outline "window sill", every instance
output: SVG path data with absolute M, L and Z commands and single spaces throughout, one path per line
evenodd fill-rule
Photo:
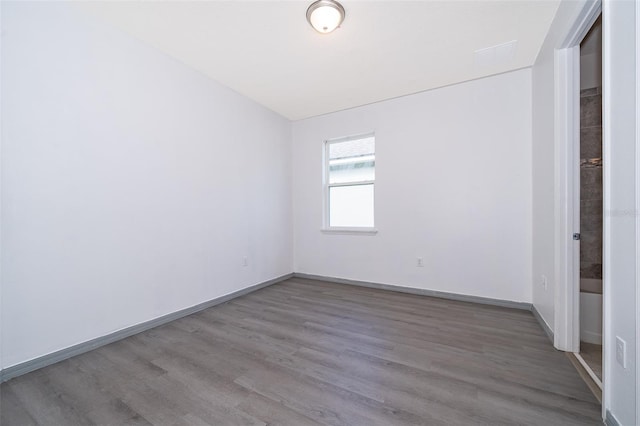
M 374 235 L 379 231 L 375 228 L 367 228 L 361 227 L 363 228 L 355 227 L 352 228 L 348 227 L 336 227 L 332 228 L 322 228 L 320 232 L 327 234 L 334 234 L 357 235 Z

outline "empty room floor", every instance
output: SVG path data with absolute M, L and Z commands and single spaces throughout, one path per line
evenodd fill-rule
M 479 424 L 576 425 L 602 424 L 599 404 L 564 354 L 554 349 L 530 312 L 519 310 L 294 278 L 1 384 L 1 425 L 87 425 L 91 424 L 224 425 L 400 425 Z

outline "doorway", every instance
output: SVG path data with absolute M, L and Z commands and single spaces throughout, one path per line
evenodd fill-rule
M 603 250 L 603 176 L 602 147 L 602 28 L 601 17 L 598 18 L 580 44 L 580 96 L 579 159 L 573 160 L 579 162 L 579 200 L 575 203 L 579 210 L 579 303 L 580 317 L 579 352 L 577 356 L 595 383 L 602 389 L 602 358 L 603 294 L 602 276 Z
M 602 288 L 606 289 L 609 281 L 603 275 L 607 270 L 601 251 L 599 258 L 597 246 L 602 246 L 608 231 L 605 227 L 602 231 L 602 208 L 588 209 L 597 204 L 587 192 L 598 186 L 598 172 L 605 171 L 606 160 L 602 155 L 602 142 L 597 146 L 603 137 L 594 137 L 595 152 L 589 152 L 586 145 L 581 147 L 581 139 L 587 142 L 592 133 L 602 132 L 602 94 L 607 95 L 602 89 L 602 57 L 608 53 L 602 49 L 602 36 L 599 42 L 589 41 L 590 37 L 598 36 L 597 30 L 592 30 L 601 19 L 602 4 L 600 0 L 585 3 L 565 39 L 555 51 L 555 111 L 556 211 L 556 277 L 559 284 L 555 292 L 554 322 L 554 347 L 569 353 L 569 358 L 597 398 L 606 398 L 606 374 L 597 375 L 585 360 L 593 352 L 595 360 L 594 366 L 605 364 L 609 353 L 598 349 L 604 347 L 595 343 L 595 347 L 588 347 L 589 342 L 583 342 L 585 334 L 581 328 L 581 321 L 585 326 L 594 313 L 586 307 L 581 310 L 581 302 L 602 296 Z M 586 328 L 599 330 L 600 340 L 592 336 L 596 342 L 606 340 L 606 332 L 596 314 L 595 327 Z M 601 197 L 606 200 L 606 192 L 601 177 L 599 183 Z M 583 280 L 591 275 L 601 277 L 600 282 Z M 596 72 L 581 76 L 581 68 L 591 69 Z M 583 189 L 581 183 L 591 182 L 591 186 Z M 602 311 L 603 301 L 594 305 Z M 580 317 L 587 313 L 591 315 L 588 320 Z M 590 58 L 595 67 L 586 66 Z M 581 195 L 583 191 L 587 197 L 582 203 Z M 581 213 L 590 217 L 581 219 Z M 595 244 L 589 244 L 589 239 L 595 240 Z M 599 239 L 597 228 L 601 228 Z

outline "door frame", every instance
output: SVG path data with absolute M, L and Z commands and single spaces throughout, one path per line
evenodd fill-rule
M 636 262 L 636 359 L 636 422 L 640 422 L 640 331 L 640 262 Z M 635 143 L 636 149 L 636 250 L 640 249 L 640 120 L 636 119 L 636 139 Z M 636 5 L 636 14 L 635 18 L 636 34 L 635 46 L 636 52 L 636 73 L 640 68 L 640 7 Z M 640 113 L 640 84 L 636 83 L 636 114 Z
M 580 172 L 579 168 L 580 148 L 580 44 L 602 11 L 602 0 L 585 3 L 574 24 L 559 47 L 555 51 L 555 153 L 555 217 L 556 283 L 554 310 L 554 346 L 558 349 L 571 352 L 579 352 L 580 336 L 580 242 L 573 239 L 573 233 L 580 233 Z

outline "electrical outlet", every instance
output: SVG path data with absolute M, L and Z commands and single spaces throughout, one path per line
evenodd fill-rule
M 626 363 L 626 343 L 623 339 L 618 336 L 616 336 L 616 359 L 617 361 L 622 367 L 626 369 L 627 368 Z
M 424 259 L 422 257 L 418 257 L 417 259 L 416 266 L 419 267 L 424 267 Z
M 244 267 L 248 266 L 248 257 L 244 256 L 246 257 L 243 257 L 243 265 Z
M 548 287 L 548 281 L 546 275 L 542 275 L 541 278 L 541 284 L 544 290 L 546 291 Z

